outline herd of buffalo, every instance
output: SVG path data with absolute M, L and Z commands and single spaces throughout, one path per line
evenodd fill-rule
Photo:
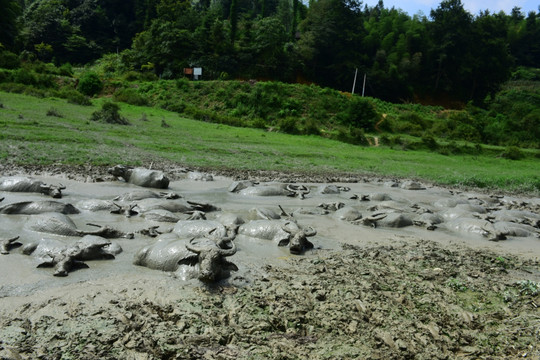
M 313 248 L 314 244 L 308 239 L 317 236 L 317 230 L 312 226 L 301 226 L 299 219 L 303 216 L 326 217 L 360 226 L 379 228 L 401 228 L 415 225 L 426 229 L 480 237 L 495 241 L 519 237 L 536 238 L 540 233 L 539 200 L 517 201 L 513 197 L 481 195 L 470 196 L 457 192 L 429 203 L 405 201 L 382 191 L 354 195 L 349 187 L 330 184 L 307 185 L 292 183 L 259 183 L 251 180 L 233 181 L 227 191 L 231 196 L 246 197 L 285 197 L 296 198 L 299 203 L 310 198 L 322 201 L 315 206 L 306 206 L 287 211 L 277 204 L 275 208 L 261 207 L 250 210 L 250 220 L 231 211 L 223 211 L 215 204 L 188 200 L 169 189 L 169 178 L 161 171 L 118 165 L 109 169 L 109 174 L 129 184 L 129 189 L 140 188 L 114 197 L 86 198 L 71 204 L 61 197 L 64 185 L 50 185 L 29 176 L 13 176 L 0 178 L 0 254 L 6 255 L 18 248 L 21 254 L 35 256 L 39 267 L 54 267 L 54 276 L 66 276 L 74 269 L 88 267 L 87 261 L 101 259 L 114 259 L 123 249 L 110 239 L 148 237 L 147 244 L 136 252 L 133 264 L 172 273 L 183 267 L 190 267 L 197 278 L 204 282 L 216 282 L 227 278 L 239 268 L 227 259 L 243 249 L 236 242 L 237 237 L 272 241 L 279 246 L 288 247 L 290 254 L 299 255 Z M 84 228 L 79 228 L 69 215 L 85 213 L 90 220 L 95 212 L 112 216 L 141 217 L 148 226 L 128 231 L 89 221 Z M 44 235 L 39 241 L 29 241 L 6 227 L 2 218 L 19 214 L 25 230 Z M 421 192 L 426 187 L 414 181 L 390 181 L 380 185 L 389 188 L 398 187 L 404 191 Z M 17 192 L 35 193 L 31 201 L 10 201 L 10 194 Z M 212 180 L 211 174 L 191 173 L 188 177 L 193 180 Z M 64 241 L 69 236 L 78 240 Z

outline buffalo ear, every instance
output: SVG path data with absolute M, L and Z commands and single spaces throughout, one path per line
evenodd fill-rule
M 42 261 L 37 265 L 37 268 L 49 267 L 53 267 L 55 265 L 52 257 L 48 256 L 41 258 L 40 260 Z
M 278 246 L 286 246 L 288 245 L 290 240 L 288 239 L 283 239 L 279 241 Z
M 74 261 L 72 267 L 74 269 L 78 269 L 89 268 L 89 266 L 85 263 L 81 261 Z
M 232 271 L 238 271 L 239 269 L 236 265 L 236 264 L 227 261 L 226 264 L 224 264 L 227 270 Z
M 198 262 L 198 255 L 189 255 L 182 259 L 178 262 L 178 265 L 182 265 L 195 266 Z
M 313 243 L 312 243 L 309 241 L 307 239 L 304 245 L 305 248 L 308 249 L 313 249 L 314 247 Z
M 54 263 L 47 261 L 43 262 L 42 262 L 37 265 L 37 268 L 52 267 L 54 266 Z

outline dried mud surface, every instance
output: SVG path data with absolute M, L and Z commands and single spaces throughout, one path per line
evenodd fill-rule
M 344 243 L 337 249 L 318 249 L 308 256 L 292 256 L 285 258 L 279 266 L 267 264 L 244 283 L 241 275 L 234 275 L 232 281 L 207 287 L 197 282 L 183 282 L 171 275 L 146 272 L 136 277 L 111 273 L 109 277 L 42 290 L 36 295 L 0 299 L 0 359 L 457 359 L 540 359 L 540 288 L 540 265 L 538 258 L 506 253 L 497 247 L 493 251 L 452 244 L 448 245 L 397 233 L 390 241 L 357 245 Z M 0 168 L 3 175 L 26 174 L 63 174 L 76 181 L 101 181 L 107 179 L 106 168 L 34 167 L 11 169 Z M 306 180 L 306 175 L 267 173 L 220 173 L 233 178 L 256 178 L 260 180 L 299 181 Z M 309 182 L 362 181 L 346 174 L 309 178 Z M 178 175 L 187 169 L 176 168 Z

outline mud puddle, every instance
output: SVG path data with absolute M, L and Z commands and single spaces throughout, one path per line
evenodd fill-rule
M 351 188 L 336 194 L 319 194 L 321 184 L 305 183 L 312 190 L 304 199 L 282 196 L 245 196 L 227 191 L 232 179 L 216 176 L 212 182 L 181 180 L 172 181 L 167 191 L 179 193 L 184 199 L 218 206 L 222 210 L 207 213 L 207 219 L 215 219 L 221 212 L 233 213 L 247 221 L 255 219 L 252 208 L 268 208 L 280 213 L 279 205 L 304 227 L 312 226 L 318 233 L 310 239 L 315 248 L 298 256 L 270 241 L 237 236 L 238 251 L 231 259 L 239 268 L 229 279 L 212 286 L 203 285 L 196 279 L 186 279 L 186 269 L 168 273 L 133 265 L 134 253 L 156 239 L 136 233 L 134 239 L 113 239 L 124 250 L 113 260 L 88 261 L 89 268 L 77 270 L 62 278 L 52 276 L 53 269 L 36 268 L 35 260 L 16 248 L 0 258 L 0 357 L 10 359 L 200 359 L 334 359 L 379 358 L 383 359 L 510 358 L 539 358 L 540 322 L 538 310 L 540 240 L 536 236 L 513 237 L 493 243 L 479 234 L 456 232 L 441 225 L 433 231 L 414 225 L 399 228 L 377 227 L 340 220 L 334 214 L 316 215 L 294 212 L 300 208 L 312 210 L 323 204 L 340 202 L 357 210 L 365 217 L 391 206 L 407 214 L 412 213 L 411 204 L 443 212 L 451 207 L 436 209 L 436 202 L 458 199 L 472 203 L 483 194 L 453 193 L 444 188 L 430 187 L 424 190 L 408 190 L 378 182 L 333 184 Z M 63 183 L 66 187 L 61 202 L 74 204 L 91 199 L 109 199 L 142 188 L 119 182 L 84 182 L 61 177 L 37 177 L 45 183 Z M 150 221 L 141 216 L 126 217 L 105 212 L 82 211 L 70 216 L 79 229 L 92 229 L 87 223 L 107 225 L 126 231 L 135 231 L 153 226 L 166 230 L 175 224 Z M 24 244 L 46 237 L 69 243 L 79 239 L 33 232 L 24 227 L 32 215 L 0 215 L 0 239 L 18 235 Z M 0 192 L 1 205 L 23 201 L 46 200 L 42 195 Z M 528 203 L 527 211 L 536 212 L 540 199 L 506 197 L 508 203 L 518 204 Z M 359 200 L 350 197 L 383 193 L 391 200 Z

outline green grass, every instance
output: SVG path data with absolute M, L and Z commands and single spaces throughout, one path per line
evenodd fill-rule
M 383 147 L 360 147 L 316 136 L 296 136 L 250 128 L 242 128 L 181 118 L 178 114 L 160 109 L 120 104 L 121 114 L 131 122 L 129 126 L 107 124 L 90 121 L 91 114 L 98 109 L 106 99 L 93 99 L 93 106 L 81 106 L 67 103 L 64 99 L 50 98 L 42 99 L 24 95 L 0 92 L 0 103 L 4 104 L 0 111 L 0 162 L 13 165 L 36 164 L 78 164 L 110 165 L 120 163 L 134 165 L 148 164 L 153 161 L 166 160 L 185 166 L 195 166 L 259 170 L 274 170 L 318 173 L 341 172 L 417 178 L 441 184 L 462 185 L 536 193 L 540 192 L 540 160 L 531 153 L 522 160 L 516 161 L 495 157 L 492 151 L 482 155 L 455 155 L 447 156 L 427 151 L 406 151 Z M 63 117 L 46 116 L 47 111 L 54 106 Z M 163 119 L 171 127 L 161 127 Z M 145 113 L 147 121 L 140 120 Z

